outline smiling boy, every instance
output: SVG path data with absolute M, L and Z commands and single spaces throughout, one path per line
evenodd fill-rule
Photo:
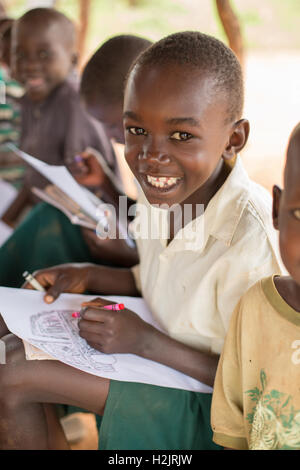
M 161 233 L 157 239 L 146 237 L 136 238 L 141 263 L 132 269 L 115 269 L 103 266 L 71 264 L 58 266 L 36 273 L 36 279 L 46 288 L 45 301 L 50 304 L 63 292 L 93 292 L 99 294 L 142 295 L 164 332 L 152 327 L 128 309 L 112 313 L 100 308 L 106 303 L 98 298 L 90 304 L 79 321 L 79 334 L 94 348 L 106 353 L 131 353 L 164 364 L 188 375 L 209 386 L 213 385 L 217 365 L 232 311 L 242 294 L 261 277 L 281 271 L 270 213 L 271 199 L 268 193 L 249 179 L 237 154 L 246 145 L 249 129 L 248 121 L 241 118 L 243 102 L 243 82 L 240 64 L 234 55 L 224 44 L 212 37 L 196 32 L 184 32 L 168 36 L 150 47 L 134 63 L 126 83 L 124 105 L 125 157 L 143 191 L 140 200 L 147 214 L 168 218 L 169 208 L 178 204 L 183 210 L 188 203 L 192 210 L 192 219 L 177 231 L 171 223 L 170 234 Z M 155 386 L 148 383 L 124 382 L 92 377 L 56 361 L 47 361 L 43 364 L 22 360 L 16 363 L 24 348 L 13 339 L 8 338 L 9 363 L 0 372 L 0 411 L 5 419 L 6 432 L 14 441 L 8 442 L 3 433 L 1 446 L 15 448 L 28 448 L 34 444 L 47 449 L 47 425 L 36 402 L 36 389 L 41 402 L 56 403 L 64 397 L 68 404 L 75 404 L 103 416 L 99 444 L 101 449 L 215 449 L 210 426 L 210 410 L 211 394 Z M 13 433 L 17 422 L 21 428 L 20 409 L 24 422 L 30 418 L 30 432 L 15 437 Z M 138 213 L 132 231 L 136 234 L 143 221 Z M 199 235 L 192 248 L 188 236 L 192 231 Z M 196 216 L 198 204 L 205 206 L 204 215 Z M 19 387 L 15 387 L 15 376 L 20 377 Z M 7 394 L 1 392 L 3 383 Z

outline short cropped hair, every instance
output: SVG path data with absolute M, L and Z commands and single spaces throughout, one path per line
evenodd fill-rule
M 87 101 L 95 100 L 98 102 L 122 105 L 123 101 L 125 80 L 131 65 L 141 52 L 145 51 L 152 43 L 151 41 L 134 35 L 120 35 L 111 38 L 102 45 L 94 54 L 85 66 L 81 80 L 80 92 Z
M 211 36 L 198 32 L 188 31 L 171 34 L 155 43 L 143 53 L 139 57 L 132 66 L 131 70 L 137 67 L 164 65 L 172 64 L 187 67 L 187 72 L 198 69 L 205 72 L 214 79 L 213 84 L 213 91 L 227 94 L 228 108 L 228 118 L 229 122 L 233 121 L 240 118 L 242 113 L 244 101 L 244 91 L 243 76 L 241 66 L 235 54 L 221 41 Z
M 62 33 L 61 37 L 65 44 L 71 48 L 77 48 L 77 33 L 75 25 L 67 16 L 55 9 L 51 8 L 46 8 L 38 7 L 40 8 L 35 8 L 28 11 L 22 16 L 18 19 L 16 27 L 20 24 L 25 23 L 32 23 L 34 30 L 34 24 L 41 25 L 45 28 L 49 26 L 54 23 L 60 26 L 61 32 Z

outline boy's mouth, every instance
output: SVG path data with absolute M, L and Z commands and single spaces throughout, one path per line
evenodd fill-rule
M 45 82 L 45 81 L 43 78 L 39 77 L 35 78 L 28 78 L 26 81 L 25 85 L 26 89 L 36 89 L 44 86 Z
M 157 188 L 159 190 L 163 191 L 167 191 L 172 189 L 177 186 L 180 181 L 183 177 L 163 176 L 159 177 L 146 174 L 145 176 L 144 174 L 144 179 L 147 185 L 151 187 Z

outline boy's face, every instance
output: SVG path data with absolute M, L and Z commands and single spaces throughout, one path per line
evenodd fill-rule
M 12 58 L 15 78 L 24 86 L 27 93 L 32 101 L 42 101 L 49 95 L 52 90 L 66 79 L 74 64 L 74 53 L 69 46 L 67 46 L 62 37 L 61 25 L 56 23 L 52 23 L 46 27 L 39 24 L 30 24 L 21 22 L 17 28 L 16 36 L 13 42 L 12 51 Z
M 86 101 L 83 96 L 83 103 L 87 112 L 97 120 L 101 122 L 109 139 L 113 139 L 118 143 L 124 144 L 124 135 L 122 115 L 123 113 L 122 105 L 120 104 L 110 105 L 112 104 L 99 103 L 96 96 L 92 103 Z
M 288 164 L 289 168 L 286 169 L 285 186 L 280 198 L 279 209 L 278 223 L 281 257 L 286 268 L 296 283 L 300 286 L 300 127 L 298 132 L 293 139 L 293 145 L 289 147 Z
M 212 93 L 212 79 L 200 72 L 189 73 L 184 67 L 163 66 L 155 68 L 145 68 L 132 73 L 128 81 L 125 93 L 124 108 L 125 154 L 126 160 L 142 188 L 150 204 L 165 204 L 169 206 L 176 203 L 201 203 L 201 188 L 208 187 L 215 171 L 220 167 L 221 157 L 230 139 L 232 124 L 225 124 L 227 104 L 223 96 Z

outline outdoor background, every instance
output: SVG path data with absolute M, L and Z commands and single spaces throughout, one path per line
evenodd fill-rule
M 244 115 L 250 122 L 251 130 L 248 144 L 242 155 L 246 167 L 253 178 L 271 190 L 273 183 L 281 183 L 285 152 L 289 134 L 300 118 L 300 0 L 234 0 L 231 4 L 239 18 L 245 43 L 245 71 L 246 97 Z M 227 39 L 218 16 L 214 0 L 92 0 L 88 31 L 83 63 L 105 40 L 114 35 L 122 33 L 132 33 L 156 40 L 172 32 L 189 29 L 198 30 L 213 35 L 227 43 Z M 8 0 L 3 2 L 11 16 L 17 17 L 31 7 L 50 4 L 50 1 L 26 0 Z M 78 22 L 79 18 L 79 2 L 75 0 L 57 0 L 56 7 Z
M 289 134 L 300 119 L 300 0 L 234 0 L 231 4 L 240 21 L 245 47 L 245 105 L 243 117 L 249 119 L 251 131 L 247 147 L 242 153 L 242 157 L 249 174 L 270 191 L 274 183 L 282 184 L 282 173 Z M 91 10 L 85 48 L 82 63 L 86 62 L 92 53 L 109 37 L 122 33 L 138 34 L 154 41 L 170 33 L 182 30 L 198 30 L 213 35 L 227 43 L 227 39 L 218 16 L 214 0 L 91 0 Z M 53 2 L 30 0 L 7 0 L 3 2 L 9 15 L 16 18 L 30 8 L 37 6 L 48 6 Z M 75 449 L 97 449 L 97 438 L 93 415 L 82 415 L 81 419 L 88 431 L 85 439 L 72 446 Z M 78 24 L 79 18 L 79 0 L 57 0 L 56 7 L 68 15 Z M 132 188 L 129 178 L 128 189 Z

